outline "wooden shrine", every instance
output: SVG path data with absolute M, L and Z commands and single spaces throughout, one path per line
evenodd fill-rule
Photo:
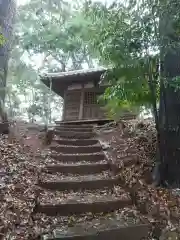
M 46 86 L 51 87 L 54 92 L 61 96 L 64 100 L 63 117 L 62 121 L 90 120 L 95 120 L 106 119 L 105 113 L 102 107 L 98 102 L 98 96 L 104 93 L 105 89 L 107 85 L 100 84 L 101 76 L 105 71 L 105 69 L 91 69 L 89 70 L 83 70 L 73 71 L 62 73 L 49 73 L 43 76 L 41 76 L 41 80 Z

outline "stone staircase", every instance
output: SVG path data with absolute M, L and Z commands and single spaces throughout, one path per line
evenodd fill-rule
M 42 239 L 81 240 L 105 240 L 110 238 L 114 240 L 139 240 L 148 236 L 149 226 L 143 218 L 135 220 L 133 213 L 136 210 L 129 193 L 125 191 L 118 176 L 112 171 L 113 167 L 111 163 L 106 158 L 103 152 L 100 144 L 96 137 L 91 124 L 85 125 L 74 125 L 58 124 L 54 130 L 55 135 L 52 143 L 50 147 L 51 151 L 51 159 L 53 159 L 53 163 L 48 164 L 43 168 L 38 184 L 40 190 L 37 204 L 35 214 L 43 214 L 48 217 L 48 224 L 53 226 L 53 230 L 46 235 L 42 235 Z M 54 224 L 56 221 L 56 227 Z

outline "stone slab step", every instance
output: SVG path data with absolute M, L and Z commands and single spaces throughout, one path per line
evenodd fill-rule
M 88 201 L 86 202 L 73 202 L 69 201 L 68 203 L 48 203 L 42 203 L 40 202 L 37 206 L 37 212 L 46 214 L 46 215 L 50 216 L 54 216 L 58 215 L 63 216 L 70 216 L 74 214 L 81 214 L 91 212 L 92 214 L 101 213 L 106 213 L 132 205 L 132 203 L 131 199 L 114 199 L 114 195 L 113 198 L 110 194 L 110 196 L 106 196 L 106 198 L 98 198 L 100 199 L 93 202 Z
M 62 138 L 73 138 L 77 139 L 75 138 L 80 139 L 89 139 L 95 137 L 95 133 L 91 132 L 82 132 L 68 131 L 64 131 L 54 130 L 54 134 L 61 137 Z
M 107 159 L 104 159 L 100 161 L 80 161 L 76 162 L 78 161 L 74 162 L 69 161 L 65 162 L 67 161 L 62 162 L 58 160 L 51 157 L 47 158 L 47 157 L 42 158 L 41 156 L 40 160 L 41 158 L 42 167 L 44 167 L 48 165 L 62 165 L 60 164 L 67 165 L 71 164 L 74 165 L 82 165 L 87 164 L 85 165 L 98 164 L 104 164 L 108 163 L 110 166 L 110 171 L 111 169 L 111 162 L 106 160 Z M 44 164 L 44 159 L 46 160 L 46 164 Z M 119 169 L 119 167 L 117 166 L 115 167 Z
M 83 127 L 79 126 L 80 127 L 76 126 L 69 126 L 65 125 L 63 126 L 56 126 L 55 129 L 61 131 L 68 131 L 83 132 L 91 132 L 94 130 L 92 129 L 94 128 L 90 127 L 86 126 L 88 127 L 82 126 Z
M 89 178 L 82 180 L 63 180 L 59 181 L 49 180 L 50 181 L 40 179 L 38 183 L 38 186 L 43 188 L 45 189 L 63 191 L 69 191 L 74 190 L 72 191 L 85 190 L 89 190 L 102 189 L 106 187 L 111 188 L 112 188 L 116 185 L 120 184 L 119 178 L 118 177 L 115 177 L 111 178 L 105 178 L 87 179 Z
M 114 222 L 113 220 L 109 221 L 106 221 L 106 223 L 104 223 L 104 229 L 99 229 L 98 226 L 102 224 L 100 223 L 96 223 L 90 228 L 85 228 L 78 225 L 74 227 L 69 227 L 67 231 L 58 230 L 54 230 L 54 236 L 50 236 L 42 239 L 45 240 L 96 240 L 110 240 L 108 239 L 117 240 L 141 240 L 146 237 L 148 237 L 148 233 L 150 229 L 150 225 L 148 224 L 133 224 L 128 226 L 124 226 L 118 223 L 118 221 Z
M 96 124 L 104 125 L 106 123 L 112 122 L 114 121 L 106 118 L 104 119 L 93 119 L 87 120 L 89 119 L 83 120 L 79 120 L 63 121 L 55 121 L 56 124 L 60 124 L 63 125 L 61 124 L 67 125 L 71 124 L 76 125 L 96 125 L 94 124 L 98 125 Z
M 69 146 L 61 145 L 58 145 L 54 146 L 50 146 L 51 150 L 61 153 L 70 153 L 74 154 L 83 153 L 97 153 L 102 151 L 102 149 L 101 145 L 93 146 Z
M 51 157 L 53 158 L 60 161 L 61 162 L 75 162 L 82 161 L 86 161 L 90 162 L 88 161 L 96 162 L 104 160 L 106 158 L 104 154 L 105 153 L 95 154 L 81 154 L 77 155 L 73 154 L 53 154 L 52 152 Z
M 61 145 L 65 145 L 76 146 L 85 146 L 94 145 L 99 143 L 99 141 L 95 139 L 81 139 L 83 140 L 77 139 L 54 139 L 54 141 Z
M 73 123 L 68 123 L 68 124 L 64 122 L 65 123 L 60 122 L 62 123 L 58 123 L 58 122 L 54 125 L 61 127 L 62 126 L 63 126 L 67 127 L 65 126 L 70 127 L 80 127 L 84 128 L 82 127 L 87 128 L 92 128 L 97 124 L 90 123 L 86 124 L 86 123 L 79 124 Z
M 96 163 L 94 164 L 82 164 L 78 165 L 72 164 L 67 164 L 51 165 L 47 165 L 45 169 L 49 172 L 53 173 L 60 172 L 64 174 L 94 174 L 99 173 L 103 171 L 107 171 L 109 168 L 109 164 L 107 163 Z
M 97 200 L 101 199 L 101 201 L 106 200 L 108 200 L 108 195 L 110 200 L 113 199 L 113 200 L 118 199 L 130 199 L 130 195 L 129 192 L 124 190 L 121 186 L 117 185 L 115 185 L 113 189 L 109 188 L 98 189 L 94 190 L 72 191 L 53 191 L 45 189 L 39 189 L 38 196 L 39 201 L 43 204 L 57 204 L 61 203 L 65 204 L 65 203 L 92 202 L 99 201 Z

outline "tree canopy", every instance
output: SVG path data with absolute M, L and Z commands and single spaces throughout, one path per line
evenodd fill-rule
M 151 104 L 152 98 L 148 85 L 149 77 L 149 71 L 151 71 L 151 76 L 155 81 L 157 73 L 157 68 L 159 52 L 158 45 L 158 37 L 156 34 L 157 22 L 156 17 L 148 5 L 148 1 L 138 5 L 136 1 L 131 1 L 126 6 L 121 3 L 115 2 L 108 6 L 106 6 L 100 2 L 95 3 L 89 2 L 84 7 L 84 15 L 89 27 L 88 30 L 89 34 L 85 38 L 88 42 L 91 49 L 95 49 L 95 53 L 102 64 L 107 66 L 111 69 L 107 72 L 107 77 L 112 84 L 112 87 L 108 88 L 104 96 L 108 100 L 118 102 L 120 107 L 124 106 L 127 102 L 132 106 L 147 105 Z M 158 87 L 156 90 L 156 94 L 158 97 Z M 149 63 L 151 63 L 151 70 L 150 67 Z
M 62 100 L 57 96 L 49 91 L 44 85 L 39 82 L 39 73 L 50 71 L 49 72 L 65 71 L 93 67 L 95 62 L 91 57 L 86 44 L 80 37 L 83 23 L 77 16 L 77 6 L 64 1 L 43 1 L 33 0 L 26 4 L 18 6 L 18 15 L 16 20 L 15 31 L 14 46 L 10 62 L 10 69 L 8 77 L 8 90 L 10 98 L 7 98 L 7 104 L 10 105 L 13 110 L 15 115 L 22 114 L 20 113 L 27 110 L 32 112 L 33 108 L 37 116 L 48 116 L 47 112 L 49 107 L 46 100 L 46 109 L 39 109 L 38 105 L 44 103 L 44 94 L 51 96 L 51 104 L 58 109 L 62 107 Z M 39 95 L 38 101 L 33 97 L 34 93 Z M 24 102 L 25 110 L 23 110 L 22 104 L 22 98 Z M 19 107 L 15 107 L 13 103 L 19 103 Z
M 179 156 L 178 144 L 180 136 L 179 125 L 179 104 L 180 106 L 179 98 L 180 94 L 179 89 L 180 70 L 179 55 L 179 27 L 180 17 L 179 13 L 180 5 L 179 1 L 173 0 L 159 1 L 153 0 L 139 1 L 133 0 L 125 3 L 117 1 L 109 5 L 105 5 L 100 2 L 88 2 L 84 5 L 83 14 L 87 22 L 89 34 L 83 37 L 88 43 L 89 47 L 95 49 L 95 54 L 99 57 L 100 61 L 111 69 L 107 73 L 107 79 L 113 84 L 107 90 L 103 98 L 111 104 L 110 109 L 116 112 L 118 107 L 122 109 L 124 106 L 151 106 L 154 114 L 157 132 L 158 145 L 157 149 L 158 151 L 157 159 L 160 160 L 161 166 L 160 171 L 163 184 L 168 182 L 170 185 L 179 183 L 179 163 L 177 160 Z

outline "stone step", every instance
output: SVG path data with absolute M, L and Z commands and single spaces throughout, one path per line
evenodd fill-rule
M 53 191 L 45 189 L 39 189 L 39 193 L 38 197 L 41 203 L 46 204 L 52 203 L 56 204 L 57 202 L 63 204 L 71 202 L 71 203 L 84 202 L 93 202 L 99 200 L 101 197 L 101 201 L 103 199 L 107 200 L 107 196 L 109 196 L 114 199 L 130 199 L 130 194 L 124 190 L 121 186 L 117 185 L 115 185 L 113 189 L 109 188 L 98 189 L 94 190 L 89 190 L 69 191 Z
M 61 162 L 75 162 L 82 161 L 86 161 L 90 162 L 88 161 L 96 162 L 104 160 L 106 158 L 104 154 L 105 153 L 95 154 L 81 154 L 77 155 L 73 154 L 53 154 L 52 152 L 51 157 L 53 158 L 60 161 Z
M 87 131 L 89 132 L 82 132 L 68 131 L 64 131 L 54 130 L 54 134 L 61 137 L 62 138 L 72 138 L 77 139 L 75 138 L 80 139 L 89 139 L 95 137 L 95 133 L 91 132 Z
M 107 171 L 109 168 L 109 164 L 107 163 L 97 163 L 93 164 L 82 164 L 78 165 L 74 164 L 67 164 L 51 165 L 47 165 L 45 169 L 49 172 L 53 173 L 60 172 L 64 174 L 85 174 L 94 174 L 99 173 L 103 171 Z
M 78 126 L 80 127 L 74 126 L 68 126 L 64 125 L 66 126 L 57 126 L 56 125 L 55 130 L 63 131 L 67 131 L 82 132 L 92 132 L 93 130 L 93 128 L 91 127 L 86 127 L 82 126 L 84 127 Z
M 81 203 L 81 201 L 71 200 L 65 202 L 67 203 L 62 203 L 61 200 L 57 200 L 51 202 L 51 198 L 48 203 L 48 201 L 44 201 L 44 197 L 38 199 L 37 212 L 47 214 L 45 215 L 52 216 L 57 216 L 55 215 L 64 216 L 70 216 L 74 214 L 76 215 L 91 212 L 92 214 L 101 213 L 106 213 L 127 207 L 128 206 L 132 205 L 132 201 L 129 197 L 123 198 L 117 197 L 111 196 L 113 195 L 100 196 L 94 200 L 93 197 L 91 200 L 91 195 L 89 195 L 86 200 L 85 197 Z
M 82 153 L 97 153 L 102 151 L 102 149 L 101 145 L 93 146 L 70 146 L 60 145 L 56 145 L 54 146 L 50 146 L 51 150 L 61 153 L 77 154 Z
M 75 179 L 71 178 L 70 181 L 67 177 L 67 179 L 60 180 L 48 179 L 40 179 L 38 183 L 38 186 L 43 188 L 46 189 L 52 190 L 65 191 L 65 190 L 69 191 L 73 190 L 74 191 L 85 190 L 89 190 L 102 189 L 108 187 L 108 188 L 112 188 L 116 185 L 120 184 L 119 178 L 117 177 L 107 178 L 109 177 L 104 178 L 100 177 L 98 178 L 90 179 L 87 174 L 87 176 L 83 180 L 81 179 Z
M 113 122 L 114 121 L 106 118 L 104 119 L 88 119 L 80 120 L 62 121 L 55 121 L 56 124 L 65 125 L 89 125 L 87 126 L 92 125 L 103 125 L 107 123 Z
M 85 146 L 94 145 L 99 143 L 99 141 L 95 139 L 80 139 L 82 140 L 78 139 L 54 139 L 54 141 L 61 145 L 65 145 L 76 146 Z
M 87 164 L 85 165 L 98 164 L 107 164 L 107 162 L 110 166 L 110 171 L 111 169 L 111 164 L 112 166 L 111 162 L 107 161 L 107 159 L 104 159 L 100 161 L 78 161 L 74 162 L 69 161 L 65 162 L 67 161 L 62 161 L 55 159 L 51 157 L 46 158 L 48 157 L 41 158 L 43 157 L 39 158 L 41 159 L 42 167 L 44 167 L 48 165 L 62 165 L 60 164 L 66 165 L 70 165 L 68 164 L 73 165 L 82 165 Z M 46 162 L 46 164 L 44 164 L 44 163 L 44 158 Z M 118 168 L 119 170 L 119 168 L 116 164 L 116 168 Z
M 98 227 L 102 225 L 102 221 L 98 222 L 94 222 L 94 224 L 90 224 L 90 227 L 78 224 L 73 227 L 69 227 L 67 230 L 63 231 L 62 229 L 57 230 L 59 229 L 54 230 L 54 234 L 50 236 L 45 236 L 47 237 L 42 239 L 45 240 L 110 240 L 108 239 L 117 240 L 141 240 L 147 237 L 148 237 L 148 233 L 150 230 L 150 225 L 148 224 L 132 224 L 127 226 L 122 224 L 122 222 L 120 221 L 107 220 L 107 221 L 103 223 L 103 228 Z
M 86 127 L 84 128 L 88 127 L 92 127 L 92 129 L 94 125 L 98 125 L 95 123 L 85 123 L 87 122 L 79 123 L 77 124 L 76 122 L 72 123 L 63 122 L 57 121 L 55 121 L 56 126 L 64 126 L 79 127 Z

